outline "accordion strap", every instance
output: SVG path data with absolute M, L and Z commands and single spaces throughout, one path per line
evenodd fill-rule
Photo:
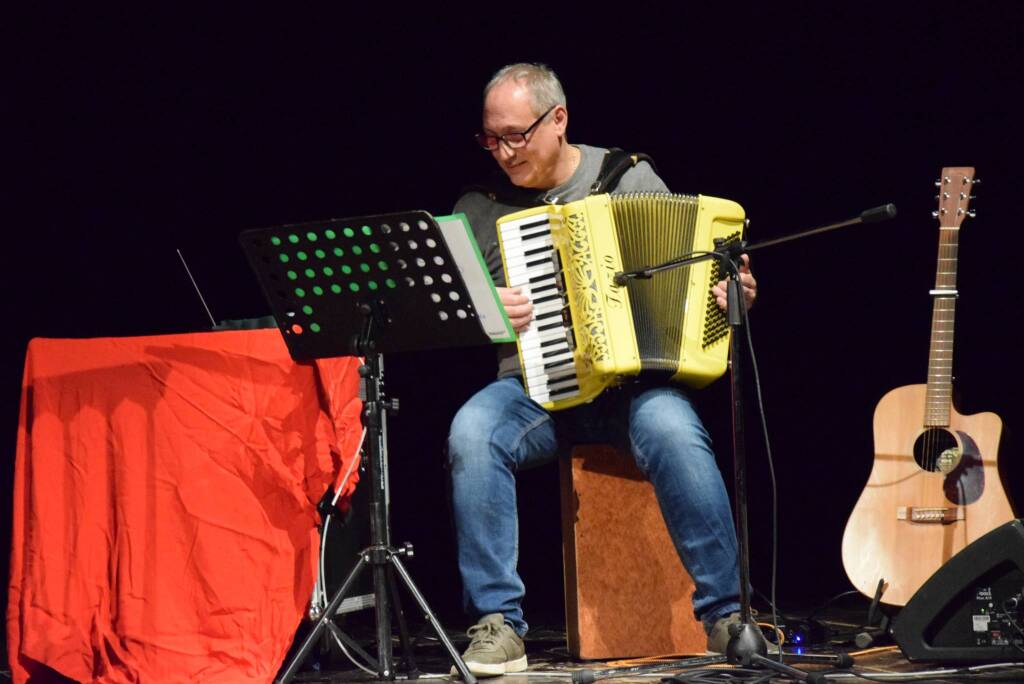
M 610 148 L 605 153 L 597 178 L 591 187 L 590 194 L 600 194 L 613 191 L 625 173 L 641 162 L 646 162 L 657 172 L 652 157 L 642 153 L 628 153 L 619 148 Z M 535 190 L 525 190 L 511 185 L 507 179 L 495 173 L 489 183 L 471 185 L 462 189 L 462 194 L 469 192 L 476 192 L 484 195 L 495 201 L 512 206 L 533 207 L 539 203 L 538 194 Z
M 629 170 L 642 161 L 646 162 L 657 172 L 652 157 L 642 153 L 628 153 L 619 148 L 610 148 L 606 152 L 597 178 L 591 187 L 591 194 L 602 194 L 613 190 L 618 184 L 622 176 Z

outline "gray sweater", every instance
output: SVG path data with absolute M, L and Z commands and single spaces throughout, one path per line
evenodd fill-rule
M 499 202 L 484 192 L 472 191 L 463 195 L 456 203 L 454 211 L 465 213 L 496 286 L 503 287 L 505 282 L 497 236 L 496 223 L 500 217 L 525 209 L 523 204 L 512 205 Z M 586 197 L 597 178 L 606 149 L 583 145 L 576 145 L 581 152 L 580 162 L 574 173 L 564 184 L 547 191 L 537 191 L 532 197 L 529 190 L 524 191 L 523 198 L 529 205 L 537 206 L 554 202 L 560 204 L 576 201 Z M 668 192 L 668 188 L 647 163 L 642 162 L 626 172 L 614 189 L 614 193 L 637 192 Z M 515 344 L 504 344 L 498 346 L 499 378 L 520 374 L 518 355 Z

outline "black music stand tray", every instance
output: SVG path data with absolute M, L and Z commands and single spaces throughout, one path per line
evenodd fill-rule
M 333 622 L 335 613 L 364 567 L 372 567 L 377 639 L 377 675 L 382 679 L 395 680 L 391 628 L 392 597 L 399 620 L 406 654 L 410 653 L 395 589 L 394 573 L 398 574 L 443 643 L 463 680 L 469 684 L 476 682 L 399 558 L 412 555 L 411 544 L 393 547 L 390 539 L 386 414 L 397 409 L 397 401 L 384 396 L 381 353 L 392 351 L 468 346 L 499 339 L 485 332 L 487 312 L 473 304 L 494 304 L 482 300 L 478 274 L 486 268 L 455 259 L 437 222 L 427 212 L 405 212 L 246 231 L 239 237 L 294 359 L 305 360 L 342 355 L 366 357 L 360 369 L 370 493 L 370 546 L 360 552 L 359 559 L 277 681 L 289 683 L 325 629 L 339 640 L 351 643 Z M 463 276 L 478 281 L 468 287 Z

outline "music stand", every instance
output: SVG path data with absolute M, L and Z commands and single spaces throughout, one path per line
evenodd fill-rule
M 476 682 L 399 558 L 412 553 L 409 543 L 393 548 L 390 536 L 386 416 L 397 409 L 397 401 L 384 395 L 382 352 L 467 346 L 511 339 L 514 335 L 463 217 L 446 217 L 443 228 L 428 212 L 416 211 L 243 231 L 240 240 L 294 359 L 303 360 L 354 354 L 366 358 L 360 369 L 370 493 L 370 545 L 360 553 L 359 559 L 277 681 L 288 683 L 325 629 L 344 641 L 332 618 L 362 569 L 370 565 L 373 574 L 377 643 L 377 674 L 381 679 L 394 680 L 390 613 L 396 572 L 436 632 L 463 680 L 469 684 Z M 402 628 L 403 647 L 409 651 Z

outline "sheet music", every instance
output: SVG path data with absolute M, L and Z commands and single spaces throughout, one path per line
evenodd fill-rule
M 473 305 L 484 331 L 493 342 L 511 342 L 515 340 L 515 334 L 504 310 L 465 215 L 460 213 L 450 216 L 434 217 L 470 295 Z

